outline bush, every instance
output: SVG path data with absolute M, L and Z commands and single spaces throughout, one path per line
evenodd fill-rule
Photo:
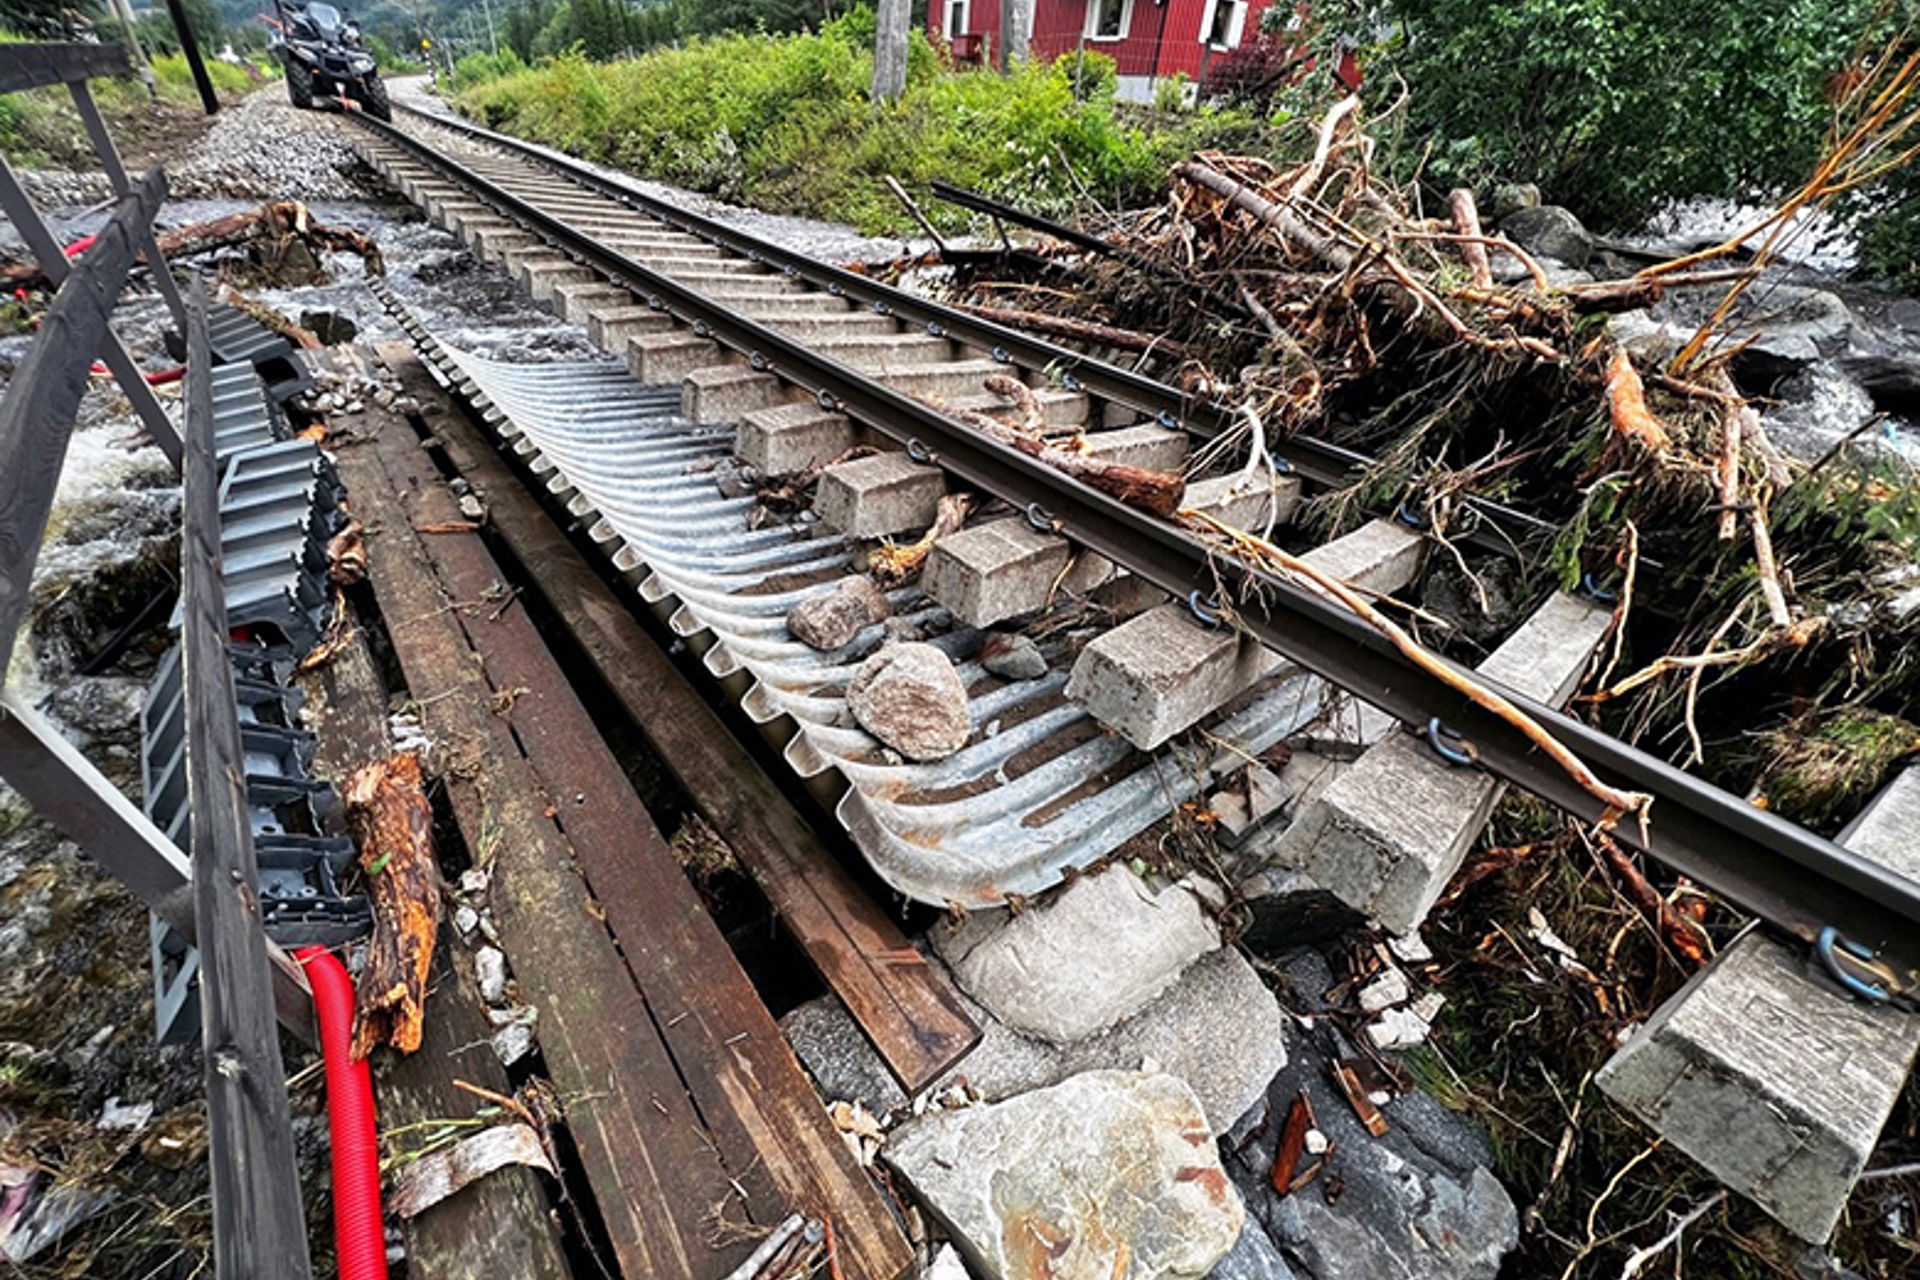
M 151 62 L 157 84 L 164 96 L 172 99 L 197 101 L 197 91 L 187 59 L 183 53 L 176 52 L 154 56 Z M 244 68 L 213 58 L 205 58 L 204 63 L 209 80 L 218 94 L 229 96 L 240 96 L 250 92 L 257 84 Z
M 1009 75 L 947 68 L 921 32 L 911 36 L 907 91 L 895 103 L 870 103 L 869 15 L 856 9 L 814 36 L 724 35 L 614 63 L 597 64 L 575 54 L 479 83 L 456 96 L 461 109 L 498 127 L 654 178 L 763 207 L 849 221 L 868 231 L 907 230 L 913 225 L 883 185 L 888 173 L 912 187 L 937 178 L 1001 195 L 1043 212 L 1065 212 L 1083 183 L 1106 203 L 1152 199 L 1164 181 L 1166 166 L 1197 143 L 1231 136 L 1241 139 L 1256 125 L 1244 116 L 1204 110 L 1179 117 L 1177 129 L 1152 132 L 1123 121 L 1111 100 L 1115 64 L 1095 53 L 1073 62 L 1025 65 Z M 928 213 L 949 226 L 964 226 L 965 214 L 935 203 Z M 1074 98 L 1077 72 L 1084 100 Z
M 497 54 L 481 51 L 466 54 L 455 62 L 453 85 L 456 91 L 470 88 L 488 81 L 525 71 L 528 65 L 509 47 Z
M 1427 174 L 1439 187 L 1528 180 L 1599 226 L 1635 222 L 1671 199 L 1706 195 L 1738 198 L 1797 184 L 1811 171 L 1828 117 L 1825 85 L 1853 53 L 1880 0 L 1773 0 L 1769 3 L 1702 4 L 1695 0 L 1392 0 L 1405 36 L 1381 51 L 1388 65 L 1411 85 L 1412 144 L 1403 149 L 1409 166 L 1431 144 Z M 1367 73 L 1376 84 L 1387 79 L 1377 61 Z

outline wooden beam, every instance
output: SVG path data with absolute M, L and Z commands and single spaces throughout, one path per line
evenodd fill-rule
M 188 795 L 193 817 L 193 893 L 208 1104 L 215 1272 L 222 1276 L 308 1278 L 311 1272 L 283 1066 L 268 974 L 266 941 L 258 910 L 257 881 L 222 584 L 218 470 L 214 455 L 212 363 L 203 280 L 194 275 L 189 298 L 187 433 L 183 482 L 183 682 L 187 713 Z
M 0 93 L 12 93 L 35 87 L 77 82 L 100 76 L 123 76 L 131 74 L 132 66 L 126 48 L 118 44 L 99 44 L 79 42 L 0 43 Z
M 981 1033 L 944 976 L 913 947 L 888 912 L 864 890 L 693 686 L 585 560 L 480 434 L 455 411 L 435 421 L 435 433 L 462 475 L 485 495 L 491 523 L 614 695 L 709 823 L 724 836 L 824 980 L 838 994 L 909 1095 L 917 1094 L 952 1068 L 978 1042 Z M 443 395 L 406 343 L 393 342 L 376 349 L 407 390 L 429 402 Z
M 512 695 L 464 633 L 458 609 L 496 606 L 455 597 L 441 580 L 378 451 L 363 442 L 340 449 L 337 462 L 365 531 L 370 575 L 399 662 L 427 732 L 445 751 L 440 779 L 473 858 L 492 872 L 490 901 L 502 942 L 527 1001 L 537 1009 L 539 1042 L 619 1267 L 629 1276 L 661 1280 L 714 1280 L 738 1264 L 747 1249 L 714 1233 L 715 1222 L 747 1218 L 707 1132 L 577 865 L 577 853 L 549 814 L 548 800 L 505 720 L 491 710 L 496 697 Z

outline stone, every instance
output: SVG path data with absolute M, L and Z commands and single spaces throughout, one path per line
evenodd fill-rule
M 1290 795 L 1287 785 L 1271 770 L 1256 762 L 1249 765 L 1226 786 L 1209 797 L 1208 806 L 1214 816 L 1216 836 L 1229 848 L 1240 846 L 1261 825 L 1283 814 Z
M 1291 1270 L 1277 1247 L 1261 1225 L 1250 1216 L 1232 1250 L 1220 1260 L 1209 1274 L 1208 1280 L 1297 1280 L 1296 1273 Z
M 1410 988 L 1405 974 L 1397 969 L 1389 968 L 1377 978 L 1360 990 L 1358 998 L 1361 1009 L 1368 1013 L 1378 1013 L 1392 1006 L 1402 1004 L 1410 998 Z
M 811 595 L 794 607 L 788 618 L 789 629 L 796 639 L 822 652 L 837 650 L 849 644 L 868 626 L 887 617 L 891 611 L 885 593 L 865 575 L 851 575 L 844 578 L 831 589 Z
M 1390 933 L 1403 934 L 1417 928 L 1454 875 L 1501 794 L 1498 782 L 1480 770 L 1457 768 L 1435 754 L 1420 734 L 1400 733 L 1377 742 L 1298 813 L 1274 846 L 1274 861 L 1302 871 L 1350 907 L 1380 922 Z M 1609 610 L 1564 594 L 1552 596 L 1479 667 L 1480 673 L 1510 690 L 1553 706 L 1567 698 L 1610 623 Z
M 506 997 L 507 975 L 505 956 L 499 949 L 489 946 L 482 946 L 475 951 L 473 957 L 476 981 L 482 1000 L 489 1005 L 501 1003 Z
M 1005 909 L 971 912 L 960 924 L 935 927 L 930 940 L 962 989 L 1009 1028 L 1058 1044 L 1080 1041 L 1133 1015 L 1165 991 L 1190 963 L 1220 945 L 1218 927 L 1194 891 L 1178 883 L 1155 890 L 1126 866 L 1116 865 L 1101 873 L 1079 876 L 1049 900 L 1015 914 Z
M 1518 1214 L 1509 1196 L 1489 1170 L 1493 1155 L 1483 1133 L 1469 1120 L 1448 1110 L 1418 1090 L 1389 1100 L 1381 1107 L 1388 1121 L 1387 1134 L 1376 1139 L 1367 1132 L 1346 1100 L 1331 1087 L 1328 1064 L 1316 1053 L 1297 1055 L 1271 1082 L 1264 1102 L 1244 1115 L 1223 1139 L 1224 1163 L 1256 1219 L 1297 1274 L 1319 1280 L 1496 1280 L 1504 1256 L 1518 1244 Z M 1321 1183 L 1337 1180 L 1343 1190 L 1333 1201 L 1312 1191 L 1280 1197 L 1267 1184 L 1284 1115 L 1304 1089 L 1331 1151 Z
M 943 759 L 963 747 L 973 731 L 966 692 L 948 655 L 930 644 L 914 642 L 890 645 L 866 660 L 849 683 L 845 699 L 857 724 L 902 755 L 917 762 Z
M 886 1147 L 886 1158 L 951 1233 L 982 1275 L 995 1280 L 1154 1280 L 1203 1276 L 1234 1247 L 1245 1223 L 1245 1209 L 1222 1167 L 1211 1132 L 1190 1088 L 1165 1073 L 1093 1071 L 1001 1103 L 930 1114 L 897 1130 Z
M 982 650 L 981 665 L 991 674 L 1007 680 L 1022 681 L 1037 679 L 1048 674 L 1049 664 L 1036 643 L 1030 638 L 1022 634 L 992 636 Z
M 1747 340 L 1735 358 L 1735 369 L 1742 379 L 1764 384 L 1794 374 L 1801 369 L 1846 350 L 1854 321 L 1845 301 L 1831 291 L 1775 284 L 1745 297 L 1762 299 L 1741 308 L 1729 326 L 1736 341 Z
M 820 475 L 813 510 L 825 524 L 854 538 L 869 539 L 910 531 L 918 534 L 934 523 L 939 499 L 945 492 L 943 475 L 938 468 L 913 462 L 905 453 L 884 453 L 832 465 Z
M 1502 183 L 1494 187 L 1485 212 L 1498 222 L 1523 209 L 1540 207 L 1542 201 L 1541 191 L 1535 183 Z
M 1534 257 L 1552 259 L 1574 269 L 1584 269 L 1593 253 L 1593 238 L 1574 214 L 1562 207 L 1547 204 L 1517 209 L 1503 217 L 1498 225 L 1500 232 Z
M 1119 1026 L 1069 1046 L 1060 1046 L 1014 1032 L 960 993 L 963 1004 L 983 1030 L 982 1042 L 951 1071 L 927 1088 L 934 1095 L 963 1079 L 983 1099 L 994 1101 L 1057 1082 L 1082 1071 L 1100 1069 L 1136 1070 L 1148 1063 L 1187 1082 L 1218 1134 L 1261 1098 L 1274 1074 L 1287 1064 L 1288 1020 L 1273 994 L 1238 950 L 1223 946 L 1194 961 L 1160 997 Z M 828 995 L 804 1005 L 781 1018 L 782 1030 L 826 1098 L 864 1101 L 877 1114 L 904 1109 L 909 1101 L 838 998 Z M 936 956 L 929 963 L 944 971 Z
M 1802 956 L 1761 933 L 1750 933 L 1725 950 L 1654 1014 L 1604 1066 L 1595 1079 L 1603 1090 L 1736 1192 L 1752 1200 L 1796 1235 L 1816 1245 L 1828 1239 L 1920 1052 L 1920 1015 L 1852 999 L 1830 984 L 1810 979 Z M 1841 832 L 1840 845 L 1901 876 L 1920 877 L 1920 854 L 1912 835 L 1920 825 L 1920 767 L 1907 767 Z

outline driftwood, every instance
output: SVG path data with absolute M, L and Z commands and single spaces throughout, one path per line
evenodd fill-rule
M 1450 211 L 1455 228 L 1462 238 L 1461 253 L 1474 283 L 1481 288 L 1490 288 L 1494 282 L 1486 246 L 1480 239 L 1484 235 L 1472 191 L 1465 188 L 1456 188 L 1450 194 Z
M 1188 359 L 1192 354 L 1186 346 L 1161 336 L 1075 318 L 1034 311 L 960 302 L 953 305 L 956 309 L 1007 326 L 1131 352 L 1163 354 L 1178 359 Z
M 371 274 L 384 274 L 384 263 L 377 245 L 371 239 L 351 229 L 334 227 L 315 221 L 300 201 L 273 201 L 251 210 L 231 214 L 160 233 L 156 239 L 162 255 L 171 260 L 190 257 L 259 240 L 285 241 L 296 238 L 316 250 L 353 252 L 362 258 Z M 0 269 L 0 283 L 9 288 L 41 288 L 50 284 L 37 262 L 27 262 Z M 136 260 L 145 263 L 144 253 Z
M 1044 440 L 1039 433 L 1039 408 L 1030 388 L 1009 375 L 996 374 L 984 379 L 986 389 L 1022 408 L 1024 424 L 1016 428 L 980 411 L 942 406 L 945 411 L 985 434 L 1031 457 L 1118 500 L 1163 517 L 1171 517 L 1177 509 L 1186 487 L 1182 476 L 1108 461 Z
M 343 788 L 348 819 L 358 843 L 361 866 L 367 878 L 374 907 L 374 926 L 365 969 L 358 981 L 354 1056 L 363 1059 L 376 1044 L 385 1043 L 406 1054 L 420 1047 L 425 998 L 440 910 L 440 884 L 431 837 L 432 817 L 417 753 L 406 752 L 356 768 Z
M 879 586 L 889 589 L 900 586 L 918 574 L 938 540 L 961 529 L 977 504 L 974 496 L 967 492 L 944 495 L 938 501 L 936 518 L 922 537 L 909 544 L 885 543 L 873 552 L 869 564 L 870 574 Z

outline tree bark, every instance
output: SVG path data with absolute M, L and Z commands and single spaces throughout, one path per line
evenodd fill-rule
M 349 776 L 343 790 L 349 823 L 357 837 L 361 866 L 367 875 L 374 906 L 374 927 L 364 971 L 358 983 L 354 1056 L 363 1059 L 376 1044 L 387 1043 L 402 1053 L 411 1053 L 421 1044 L 427 983 L 437 931 L 440 906 L 439 875 L 434 858 L 431 833 L 432 815 L 417 754 L 408 752 L 362 766 Z
M 909 31 L 911 16 L 911 0 L 879 0 L 876 18 L 876 35 L 875 58 L 871 95 L 875 102 L 890 101 L 899 96 L 906 84 Z

